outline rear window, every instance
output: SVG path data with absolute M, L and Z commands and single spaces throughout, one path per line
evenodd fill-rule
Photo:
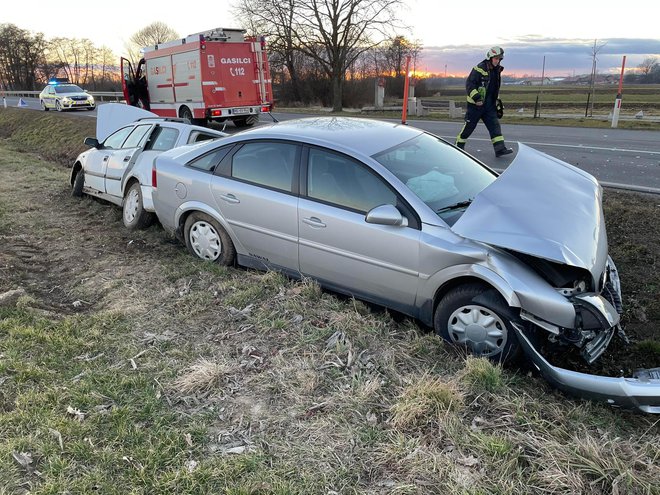
M 150 147 L 151 150 L 164 151 L 171 149 L 175 146 L 180 132 L 176 128 L 162 127 L 162 126 L 154 131 L 154 135 L 151 139 L 152 143 Z

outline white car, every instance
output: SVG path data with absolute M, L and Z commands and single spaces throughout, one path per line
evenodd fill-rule
M 84 143 L 92 148 L 77 156 L 71 171 L 70 180 L 73 196 L 80 197 L 87 194 L 123 207 L 123 223 L 129 229 L 144 228 L 150 225 L 155 218 L 152 196 L 152 164 L 155 157 L 165 151 L 177 147 L 225 137 L 226 133 L 194 125 L 181 119 L 160 118 L 151 112 L 121 104 L 106 104 L 98 107 L 97 138 L 86 137 Z
M 60 112 L 65 110 L 80 109 L 94 110 L 96 107 L 94 97 L 78 86 L 74 84 L 60 82 L 55 80 L 50 82 L 42 91 L 39 96 L 41 108 L 46 111 L 52 108 Z

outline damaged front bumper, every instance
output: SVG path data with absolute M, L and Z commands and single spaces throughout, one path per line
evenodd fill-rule
M 606 377 L 577 372 L 556 367 L 549 363 L 536 349 L 525 334 L 521 326 L 514 323 L 513 326 L 521 346 L 526 354 L 538 369 L 543 377 L 552 385 L 570 394 L 587 399 L 602 401 L 614 406 L 635 409 L 647 413 L 660 414 L 660 369 L 644 370 L 637 371 L 632 378 L 615 377 Z

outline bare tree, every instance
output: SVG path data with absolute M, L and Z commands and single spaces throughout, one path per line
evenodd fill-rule
M 156 21 L 134 33 L 130 38 L 131 42 L 140 48 L 154 45 L 174 40 L 180 37 L 179 35 L 175 30 L 164 23 L 159 21 Z
M 606 42 L 599 45 L 596 38 L 591 51 L 592 59 L 592 68 L 590 82 L 590 93 L 591 103 L 589 106 L 589 96 L 588 98 L 587 107 L 585 110 L 585 117 L 587 117 L 587 113 L 589 113 L 589 116 L 593 116 L 593 111 L 595 100 L 595 88 L 597 72 L 597 56 L 600 51 L 606 44 Z
M 384 57 L 387 65 L 386 68 L 397 77 L 402 76 L 405 68 L 404 65 L 407 56 L 409 56 L 415 60 L 417 59 L 421 50 L 420 45 L 410 41 L 404 36 L 398 35 L 388 41 L 384 50 Z
M 657 57 L 646 57 L 637 67 L 641 72 L 645 76 L 647 76 L 654 71 L 654 70 L 659 64 Z
M 289 63 L 295 53 L 301 53 L 314 60 L 322 70 L 331 83 L 333 111 L 340 111 L 342 107 L 342 92 L 346 73 L 361 54 L 382 43 L 383 39 L 389 37 L 399 22 L 396 16 L 396 9 L 403 0 L 286 0 L 282 2 L 275 0 L 264 0 L 258 3 L 251 0 L 243 0 L 237 9 L 246 18 L 257 16 L 264 21 L 264 25 L 279 38 L 290 74 L 295 77 L 296 66 Z
M 7 89 L 31 90 L 36 89 L 37 77 L 44 64 L 44 50 L 47 43 L 42 33 L 33 34 L 12 24 L 0 24 L 0 85 Z
M 292 96 L 295 101 L 300 101 L 302 92 L 300 87 L 299 76 L 296 61 L 298 52 L 293 40 L 293 30 L 296 8 L 301 0 L 241 0 L 235 10 L 237 18 L 247 19 L 243 26 L 249 32 L 254 35 L 265 35 L 268 39 L 268 50 L 271 57 L 271 62 L 280 63 L 282 69 L 286 71 L 291 82 Z M 277 69 L 272 63 L 271 70 Z
M 343 84 L 346 70 L 362 53 L 376 46 L 380 45 L 382 41 L 398 23 L 395 9 L 401 4 L 401 0 L 305 0 L 301 2 L 299 13 L 299 21 L 294 25 L 293 34 L 300 50 L 317 61 L 331 81 L 333 111 L 342 111 Z

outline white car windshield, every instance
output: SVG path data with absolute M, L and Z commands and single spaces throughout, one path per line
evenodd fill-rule
M 443 141 L 429 134 L 423 134 L 408 141 L 373 156 L 380 163 L 389 170 L 434 211 L 451 226 L 478 193 L 495 180 L 497 175 Z
M 84 92 L 84 90 L 76 85 L 63 85 L 61 86 L 54 86 L 55 91 L 57 94 L 76 93 L 80 93 Z

